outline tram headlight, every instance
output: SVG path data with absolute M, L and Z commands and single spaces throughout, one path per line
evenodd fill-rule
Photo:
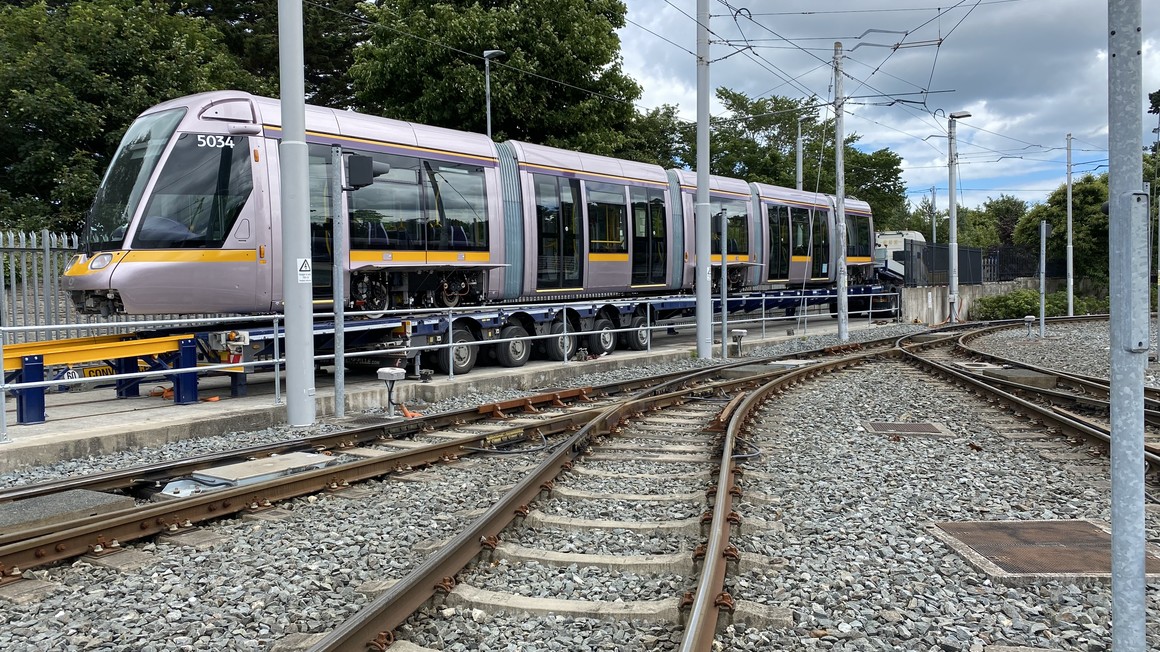
M 103 253 L 94 257 L 89 263 L 88 268 L 94 271 L 102 269 L 108 266 L 113 260 L 113 256 L 107 253 Z

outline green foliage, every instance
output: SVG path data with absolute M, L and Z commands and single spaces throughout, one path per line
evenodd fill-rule
M 640 95 L 642 89 L 622 71 L 617 30 L 624 25 L 626 7 L 618 0 L 527 0 L 519 3 L 448 0 L 435 3 L 417 0 L 396 0 L 363 7 L 375 22 L 368 40 L 356 50 L 352 73 L 361 110 L 389 117 L 481 133 L 486 132 L 485 73 L 482 51 L 502 49 L 507 55 L 491 63 L 493 133 L 496 140 L 515 139 L 609 155 L 640 146 L 627 135 L 637 114 L 632 104 Z
M 833 194 L 836 187 L 836 167 L 832 140 L 834 132 L 833 120 L 821 121 L 816 98 L 795 99 L 775 96 L 755 99 L 736 91 L 720 88 L 716 95 L 729 113 L 729 118 L 712 119 L 710 168 L 712 173 L 792 188 L 796 186 L 796 144 L 798 124 L 800 118 L 803 143 L 803 189 Z M 900 222 L 906 219 L 905 187 L 901 179 L 901 157 L 886 149 L 866 153 L 853 146 L 860 137 L 853 133 L 845 138 L 846 195 L 867 201 L 874 212 L 876 224 Z M 684 145 L 681 158 L 691 167 L 696 167 L 695 128 L 688 124 L 683 131 Z
M 1020 319 L 1030 315 L 1039 316 L 1040 300 L 1038 290 L 1022 289 L 1007 294 L 980 298 L 972 303 L 970 318 L 976 320 L 989 320 Z M 1073 313 L 1077 315 L 1107 313 L 1109 309 L 1108 299 L 1073 295 Z M 1067 291 L 1061 291 L 1047 294 L 1044 301 L 1045 317 L 1067 316 Z
M 1072 222 L 1074 277 L 1088 279 L 1105 285 L 1108 278 L 1108 216 L 1103 213 L 1102 208 L 1108 197 L 1108 181 L 1106 173 L 1098 177 L 1088 174 L 1072 185 Z M 1032 247 L 1038 252 L 1040 244 L 1040 221 L 1047 220 L 1052 229 L 1047 241 L 1047 255 L 1049 259 L 1062 259 L 1066 258 L 1067 234 L 1067 202 L 1066 183 L 1051 193 L 1046 203 L 1035 205 L 1017 224 L 1012 237 L 1016 244 Z
M 998 199 L 988 198 L 981 208 L 986 220 L 995 226 L 999 245 L 1009 246 L 1014 244 L 1014 232 L 1017 224 L 1027 212 L 1027 203 L 1011 195 L 1001 194 Z
M 266 87 L 240 69 L 216 39 L 220 36 L 202 21 L 172 16 L 159 4 L 129 0 L 104 0 L 67 3 L 56 7 L 42 2 L 22 7 L 10 5 L 0 9 L 0 229 L 72 231 L 78 228 L 90 204 L 101 175 L 127 126 L 142 110 L 173 97 L 224 87 L 261 91 Z
M 318 105 L 337 108 L 348 108 L 354 106 L 354 94 L 349 70 L 353 62 L 353 53 L 358 43 L 366 39 L 368 27 L 359 17 L 361 0 L 329 0 L 324 5 L 304 1 L 302 8 L 304 60 L 304 81 L 307 101 Z M 267 81 L 270 95 L 278 94 L 279 72 L 278 27 L 278 0 L 259 0 L 228 2 L 200 0 L 172 0 L 168 3 L 173 14 L 202 19 L 222 34 L 221 40 L 241 67 L 256 77 Z

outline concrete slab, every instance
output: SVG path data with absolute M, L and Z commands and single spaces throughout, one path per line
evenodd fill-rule
M 81 518 L 106 514 L 119 510 L 132 508 L 136 502 L 130 497 L 86 490 L 70 490 L 65 492 L 49 496 L 40 496 L 12 502 L 0 504 L 0 532 L 5 533 L 14 532 L 71 521 Z
M 775 607 L 745 600 L 738 600 L 735 605 L 735 609 L 730 618 L 732 623 L 743 623 L 748 627 L 766 630 L 781 629 L 789 629 L 795 626 L 792 608 Z
M 317 634 L 294 633 L 286 636 L 273 643 L 268 649 L 272 652 L 305 652 L 313 648 L 315 644 L 321 641 L 326 635 L 321 633 Z M 393 645 L 392 650 L 397 649 Z
M 295 514 L 287 510 L 276 508 L 243 513 L 242 518 L 245 521 L 279 523 L 289 521 L 295 518 Z
M 572 565 L 646 574 L 661 574 L 668 573 L 689 576 L 694 575 L 695 571 L 692 551 L 661 555 L 618 555 L 567 553 L 535 548 L 528 548 L 505 542 L 500 544 L 493 553 L 494 557 L 522 563 L 534 562 L 550 566 L 567 567 Z
M 395 579 L 383 579 L 381 580 L 371 580 L 358 585 L 354 590 L 355 592 L 365 596 L 369 599 L 373 600 L 384 593 L 399 580 Z
M 984 376 L 1044 389 L 1054 389 L 1058 382 L 1058 376 L 1022 369 L 1011 369 L 999 368 L 997 369 L 986 369 L 979 372 Z
M 0 600 L 17 605 L 27 604 L 40 601 L 58 591 L 63 586 L 57 583 L 34 579 L 27 579 L 0 586 Z
M 573 600 L 544 598 L 532 598 L 486 590 L 466 584 L 459 584 L 446 596 L 445 604 L 452 607 L 462 606 L 470 608 L 483 607 L 504 612 L 510 615 L 535 615 L 564 614 L 576 617 L 634 620 L 665 623 L 677 622 L 679 618 L 678 598 L 621 602 Z
M 154 555 L 137 549 L 123 549 L 117 553 L 100 556 L 82 556 L 81 560 L 93 566 L 106 568 L 126 573 L 135 572 L 156 562 L 158 558 Z
M 174 545 L 193 548 L 199 551 L 209 550 L 222 543 L 229 541 L 230 537 L 212 530 L 196 528 L 171 534 L 164 534 L 158 537 L 159 541 Z
M 757 375 L 771 373 L 779 369 L 766 365 L 761 365 L 755 364 L 753 365 L 745 365 L 722 371 L 720 375 L 724 378 L 730 379 L 745 378 Z
M 697 502 L 705 500 L 706 496 L 705 491 L 699 491 L 680 494 L 667 493 L 663 494 L 640 494 L 591 492 L 573 489 L 566 486 L 556 485 L 550 490 L 553 496 L 577 500 L 615 500 L 636 502 L 640 501 L 659 502 Z
M 304 470 L 319 468 L 333 463 L 333 457 L 314 453 L 294 452 L 281 455 L 272 455 L 268 457 L 217 467 L 201 469 L 192 474 L 196 477 L 221 482 L 240 484 L 255 483 Z

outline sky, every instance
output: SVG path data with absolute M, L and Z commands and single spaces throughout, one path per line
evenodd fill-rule
M 869 152 L 886 147 L 903 157 L 902 175 L 913 206 L 934 190 L 936 208 L 945 211 L 948 205 L 947 115 L 966 110 L 972 116 L 955 120 L 959 159 L 957 192 L 959 205 L 972 208 L 1005 194 L 1038 204 L 1067 180 L 1066 134 L 1072 133 L 1072 178 L 1108 171 L 1108 49 L 1107 0 L 710 0 L 710 86 L 724 87 L 755 97 L 774 95 L 798 98 L 816 96 L 832 102 L 832 63 L 835 41 L 841 41 L 844 52 L 845 133 L 861 136 L 856 146 Z M 626 0 L 628 24 L 620 32 L 624 70 L 643 86 L 642 109 L 674 103 L 683 119 L 696 120 L 696 0 Z M 1143 75 L 1140 111 L 1146 111 L 1147 94 L 1160 89 L 1160 0 L 1142 0 Z M 1142 144 L 1157 139 L 1158 116 L 1143 113 Z M 723 116 L 722 107 L 713 100 L 709 113 Z

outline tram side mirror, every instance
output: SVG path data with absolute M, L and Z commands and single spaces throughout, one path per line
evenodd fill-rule
M 350 189 L 356 189 L 368 186 L 372 184 L 375 176 L 375 164 L 372 157 L 353 154 L 347 157 L 347 184 Z

